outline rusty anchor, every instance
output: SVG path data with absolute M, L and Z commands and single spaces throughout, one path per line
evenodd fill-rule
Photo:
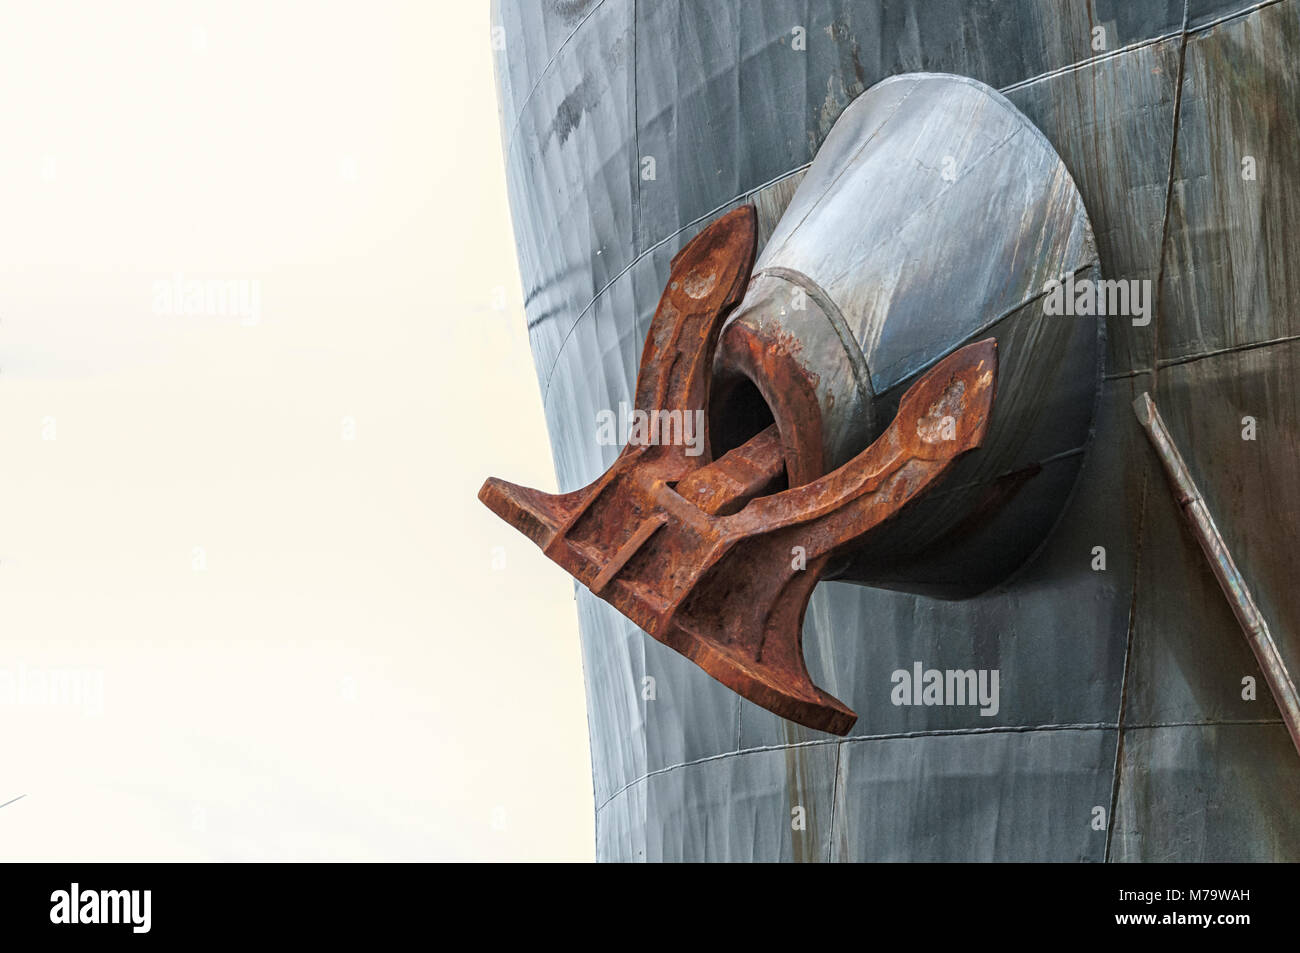
M 477 495 L 490 509 L 530 538 L 550 558 L 654 638 L 681 653 L 731 690 L 787 719 L 837 735 L 846 735 L 858 717 L 850 708 L 812 683 L 803 657 L 802 624 L 808 600 L 828 562 L 937 483 L 959 457 L 980 445 L 988 428 L 996 387 L 996 341 L 989 339 L 960 348 L 933 366 L 903 397 L 894 420 L 873 443 L 838 469 L 800 486 L 780 490 L 787 469 L 776 424 L 714 460 L 706 431 L 701 451 L 692 456 L 680 441 L 629 441 L 609 470 L 587 487 L 556 496 L 489 477 Z M 645 342 L 636 385 L 635 407 L 671 420 L 707 411 L 714 353 L 723 320 L 744 295 L 756 245 L 756 212 L 746 205 L 716 220 L 678 253 Z

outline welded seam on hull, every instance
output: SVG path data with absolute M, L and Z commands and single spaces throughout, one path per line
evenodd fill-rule
M 843 739 L 835 738 L 817 739 L 794 743 L 757 746 L 737 751 L 728 751 L 654 769 L 623 785 L 597 807 L 597 812 L 631 788 L 653 777 L 680 769 L 739 756 L 805 747 L 873 741 L 906 740 L 914 738 L 1040 732 L 1069 731 L 1114 730 L 1117 725 L 1110 723 L 1081 723 L 1017 726 L 995 726 L 980 728 L 931 729 L 897 733 L 852 736 Z
M 1142 552 L 1151 467 L 1148 459 L 1143 468 L 1142 487 L 1139 510 L 1133 576 L 1123 672 L 1121 683 L 1111 801 L 1107 821 L 1106 840 L 1103 862 L 1110 862 L 1123 769 L 1124 727 L 1131 656 L 1135 639 Z M 1169 232 L 1169 221 L 1178 148 L 1182 92 L 1185 76 L 1185 63 L 1191 0 L 1185 0 L 1172 117 L 1171 147 L 1167 168 L 1168 177 L 1162 220 L 1162 233 L 1159 262 L 1155 288 L 1158 296 L 1155 308 L 1150 389 L 1153 394 L 1157 389 L 1163 297 L 1159 295 L 1163 284 Z
M 1183 356 L 1157 361 L 1157 367 L 1162 368 L 1180 365 L 1218 356 L 1263 348 L 1300 341 L 1300 333 L 1256 342 L 1249 342 L 1190 355 Z
M 1187 28 L 1190 0 L 1185 0 L 1184 13 L 1183 36 L 1179 52 L 1178 70 L 1172 116 L 1172 130 L 1167 183 L 1162 222 L 1162 230 L 1159 261 L 1155 286 L 1157 296 L 1152 333 L 1152 376 L 1150 390 L 1154 397 L 1158 390 L 1158 372 L 1160 365 L 1160 331 L 1165 322 L 1163 312 L 1164 299 L 1161 291 L 1166 270 L 1166 259 L 1169 253 L 1169 224 L 1174 184 L 1174 176 L 1177 163 L 1182 93 L 1185 77 L 1185 63 L 1187 44 Z
M 1000 89 L 1003 94 L 1029 86 L 1037 82 L 1084 69 L 1093 64 L 1102 63 L 1119 56 L 1190 34 L 1199 34 L 1226 22 L 1248 16 L 1264 8 L 1280 3 L 1285 0 L 1262 0 L 1250 6 L 1236 10 L 1191 28 L 1188 23 L 1186 4 L 1182 29 L 1148 38 L 1100 55 L 1092 56 L 1016 82 Z
M 1263 0 L 1249 7 L 1237 10 L 1214 19 L 1189 30 L 1190 33 L 1198 34 L 1228 21 L 1248 16 L 1264 8 L 1283 2 L 1283 0 Z
M 1254 342 L 1247 342 L 1197 353 L 1157 361 L 1155 368 L 1149 367 L 1107 374 L 1104 379 L 1110 381 L 1135 377 L 1146 374 L 1154 374 L 1154 370 L 1191 363 L 1220 356 L 1292 343 L 1300 341 L 1300 333 Z
M 1010 726 L 997 726 L 984 728 L 932 729 L 898 733 L 819 739 L 793 743 L 758 746 L 737 751 L 728 751 L 654 769 L 622 785 L 595 808 L 598 812 L 632 788 L 655 777 L 681 769 L 741 756 L 782 751 L 793 748 L 833 745 L 841 746 L 857 743 L 905 740 L 933 737 L 953 737 L 1008 734 L 1049 733 L 1071 731 L 1117 731 L 1119 725 L 1109 722 Z M 1133 731 L 1181 728 L 1286 727 L 1280 719 L 1253 719 L 1229 720 L 1162 722 L 1127 726 L 1124 731 Z
M 1178 30 L 1139 41 L 1106 53 L 1086 58 L 1016 82 L 1000 89 L 1003 94 L 1022 89 L 1038 82 L 1051 79 L 1087 68 L 1092 65 L 1104 62 L 1173 39 L 1182 35 L 1182 31 Z
M 1124 659 L 1121 678 L 1121 687 L 1118 713 L 1115 752 L 1112 774 L 1112 788 L 1107 820 L 1106 840 L 1104 849 L 1103 862 L 1109 862 L 1114 829 L 1116 825 L 1116 815 L 1122 771 L 1123 742 L 1124 734 L 1123 723 L 1126 712 L 1129 671 L 1135 628 L 1137 603 L 1139 590 L 1143 534 L 1145 526 L 1145 515 L 1147 500 L 1147 486 L 1150 468 L 1149 462 L 1144 466 L 1136 534 L 1136 545 Z
M 834 856 L 835 818 L 835 810 L 839 795 L 842 755 L 842 742 L 837 742 L 836 747 L 835 772 L 831 792 L 830 821 L 828 835 L 828 849 L 826 859 L 828 863 L 832 861 Z
M 1149 367 L 1117 372 L 1104 376 L 1106 381 L 1119 380 L 1153 373 L 1155 369 L 1162 369 L 1234 353 L 1266 348 L 1300 341 L 1300 333 L 1254 342 L 1248 342 L 1202 352 L 1156 361 L 1156 368 Z
M 1225 720 L 1206 722 L 1189 721 L 1161 722 L 1127 726 L 1124 731 L 1133 731 L 1158 730 L 1173 728 L 1242 727 L 1260 727 L 1273 726 L 1285 728 L 1285 723 L 1281 718 L 1269 719 L 1256 719 Z

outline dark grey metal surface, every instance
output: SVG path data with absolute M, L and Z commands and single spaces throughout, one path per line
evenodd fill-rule
M 507 44 L 498 61 L 509 182 L 530 328 L 561 489 L 576 488 L 604 470 L 619 449 L 596 444 L 595 413 L 629 399 L 640 346 L 674 252 L 720 211 L 755 200 L 764 242 L 833 121 L 858 94 L 888 75 L 919 70 L 963 73 L 999 89 L 1045 133 L 1081 190 L 1105 277 L 1151 279 L 1159 295 L 1150 326 L 1109 318 L 1107 375 L 1077 489 L 1044 548 L 1006 586 L 956 603 L 830 582 L 817 590 L 804 627 L 813 678 L 861 714 L 854 735 L 843 741 L 791 725 L 737 698 L 584 591 L 577 590 L 590 721 L 598 855 L 603 859 L 1300 859 L 1300 764 L 1230 610 L 1181 520 L 1129 405 L 1141 391 L 1153 393 L 1291 669 L 1300 664 L 1300 593 L 1289 553 L 1300 533 L 1300 341 L 1292 341 L 1300 266 L 1297 133 L 1300 2 L 924 2 L 783 0 L 508 2 L 494 8 Z M 993 718 L 964 707 L 900 707 L 890 704 L 890 673 L 918 661 L 937 668 L 998 668 L 1002 703 Z M 1068 459 L 1044 465 L 1042 479 L 1073 480 Z M 1245 415 L 1258 420 L 1257 440 L 1240 439 Z M 1256 158 L 1257 179 L 1241 179 L 1243 156 Z M 791 49 L 794 26 L 806 28 L 806 50 Z M 1260 685 L 1256 701 L 1241 698 L 1246 677 Z M 1091 49 L 1095 26 L 1106 29 L 1106 50 Z M 1106 548 L 1106 569 L 1093 571 L 1095 546 Z M 655 178 L 642 178 L 642 158 L 655 158 Z M 802 806 L 805 829 L 792 829 L 792 810 Z

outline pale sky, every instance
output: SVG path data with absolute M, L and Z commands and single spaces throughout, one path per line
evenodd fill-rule
M 8 14 L 0 45 L 6 148 L 0 158 L 0 435 L 5 451 L 0 506 L 0 794 L 0 810 L 0 860 L 591 859 L 593 803 L 573 583 L 474 498 L 486 475 L 554 490 L 554 474 L 526 332 L 504 178 L 487 2 L 84 2 L 21 4 Z

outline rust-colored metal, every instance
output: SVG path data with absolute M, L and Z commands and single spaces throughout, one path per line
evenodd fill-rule
M 735 386 L 742 380 L 749 380 L 757 389 L 777 420 L 783 425 L 780 440 L 790 485 L 795 486 L 812 481 L 825 472 L 825 450 L 821 411 L 817 391 L 818 381 L 799 362 L 800 345 L 790 332 L 779 327 L 769 327 L 759 334 L 745 325 L 733 323 L 722 337 L 719 346 L 720 355 L 715 361 L 715 374 L 719 374 L 724 389 Z
M 961 348 L 936 365 L 904 395 L 895 420 L 871 446 L 837 470 L 802 485 L 774 493 L 786 471 L 782 437 L 775 424 L 714 461 L 705 435 L 704 452 L 692 457 L 685 445 L 629 443 L 606 473 L 584 489 L 554 496 L 490 477 L 478 494 L 484 503 L 540 546 L 546 555 L 656 639 L 682 653 L 727 687 L 787 719 L 839 735 L 847 734 L 857 717 L 847 706 L 812 683 L 802 655 L 802 623 L 808 599 L 828 561 L 936 483 L 959 456 L 980 445 L 989 422 L 996 386 L 996 342 L 991 339 Z M 712 361 L 722 321 L 744 292 L 756 242 L 754 209 L 745 206 L 719 219 L 679 252 L 644 346 L 636 393 L 637 410 L 707 415 Z
M 1294 746 L 1300 754 L 1300 694 L 1253 596 L 1164 422 L 1149 393 L 1144 392 L 1134 402 L 1135 412 L 1160 459 L 1179 508 L 1209 563 L 1210 567 L 1238 622 L 1269 686 Z

